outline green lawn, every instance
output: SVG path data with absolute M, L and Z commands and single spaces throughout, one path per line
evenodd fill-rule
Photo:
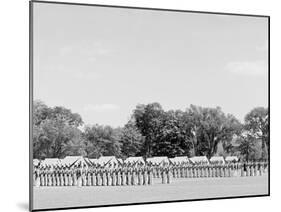
M 260 195 L 268 193 L 268 178 L 266 174 L 265 176 L 249 177 L 217 178 L 189 178 L 173 179 L 172 184 L 162 184 L 159 179 L 155 180 L 154 185 L 150 186 L 117 186 L 95 187 L 48 187 L 34 188 L 34 209 L 55 208 L 69 207 L 90 206 L 127 203 L 146 202 L 152 202 L 173 200 L 196 199 L 220 197 L 242 196 L 253 195 Z

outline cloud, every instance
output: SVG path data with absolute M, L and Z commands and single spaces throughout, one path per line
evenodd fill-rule
M 71 78 L 81 80 L 97 80 L 102 78 L 103 76 L 103 74 L 102 73 L 84 66 L 79 66 L 81 67 L 76 66 L 72 66 L 72 67 L 67 64 L 60 64 L 56 66 L 50 65 L 45 68 L 45 70 L 46 72 L 51 70 L 54 72 L 58 73 L 58 72 Z
M 108 46 L 108 44 L 98 41 L 97 41 L 92 43 L 88 43 L 70 44 L 66 45 L 59 48 L 58 49 L 58 55 L 61 57 L 68 59 L 72 58 L 73 59 L 77 59 L 77 56 L 85 61 L 87 60 L 91 62 L 95 62 L 98 59 L 105 57 L 113 52 L 112 48 Z
M 107 64 L 103 61 L 108 59 L 107 58 L 113 51 L 109 47 L 107 43 L 101 42 L 95 41 L 97 42 L 83 42 L 76 44 L 70 44 L 59 47 L 56 56 L 53 56 L 53 65 L 52 69 L 61 73 L 69 76 L 76 79 L 89 80 L 95 80 L 100 79 L 103 75 L 99 70 L 99 66 L 102 64 Z
M 121 108 L 118 105 L 114 104 L 97 104 L 95 105 L 89 104 L 84 107 L 84 110 L 88 112 L 90 112 L 88 111 L 97 112 L 110 112 L 119 110 Z
M 261 45 L 257 46 L 256 49 L 258 52 L 267 53 L 268 51 L 268 41 L 266 41 Z
M 268 66 L 266 62 L 262 60 L 257 60 L 259 61 L 243 62 L 231 62 L 226 65 L 226 69 L 230 72 L 234 74 L 240 75 L 253 76 L 263 76 L 267 74 Z
M 73 46 L 63 46 L 59 48 L 58 51 L 59 56 L 65 57 L 71 54 L 73 54 L 71 53 L 75 50 Z
M 73 77 L 77 79 L 79 79 L 86 80 L 84 79 L 91 80 L 96 80 L 101 78 L 102 76 L 102 74 L 96 71 L 93 71 L 89 70 L 91 71 L 86 70 L 82 71 L 81 70 L 77 70 L 77 71 L 73 73 Z

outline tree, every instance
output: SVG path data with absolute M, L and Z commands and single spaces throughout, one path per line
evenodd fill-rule
M 40 126 L 34 125 L 33 128 L 33 158 L 42 159 L 43 159 L 48 156 L 46 152 L 47 151 L 43 151 L 48 148 L 48 140 L 46 136 L 45 138 L 44 132 Z
M 34 139 L 34 145 L 35 153 L 40 153 L 33 156 L 36 158 L 43 158 L 47 157 L 54 158 L 60 158 L 64 157 L 68 155 L 74 155 L 78 154 L 81 155 L 83 147 L 82 142 L 81 144 L 82 138 L 82 134 L 80 130 L 72 126 L 66 125 L 62 120 L 52 119 L 46 119 L 45 121 L 41 122 L 40 126 L 36 126 L 35 134 L 33 134 L 37 136 L 37 139 Z
M 66 124 L 71 126 L 78 127 L 82 125 L 83 123 L 82 119 L 80 115 L 76 113 L 72 113 L 72 111 L 63 107 L 54 107 L 52 110 L 52 111 L 49 118 L 52 119 L 58 120 L 62 120 L 64 124 Z
M 260 159 L 261 155 L 260 147 L 254 137 L 246 135 L 242 136 L 240 136 L 237 141 L 239 145 L 238 147 L 239 153 L 240 151 L 240 157 L 241 155 L 244 159 L 244 160 L 248 161 Z
M 133 122 L 134 121 L 129 121 L 124 127 L 122 130 L 121 135 L 120 141 L 122 145 L 122 147 L 121 149 L 123 157 L 127 157 L 141 155 L 141 152 L 144 141 L 144 138 L 137 128 Z
M 52 120 L 61 120 L 66 124 L 77 127 L 82 126 L 83 122 L 81 117 L 80 115 L 76 113 L 71 113 L 73 112 L 69 109 L 62 107 L 57 107 L 51 108 L 46 105 L 46 104 L 39 100 L 35 100 L 33 104 L 33 124 L 36 125 L 40 125 L 42 121 L 49 119 Z
M 159 136 L 160 131 L 164 112 L 160 104 L 158 103 L 150 103 L 152 104 L 144 105 L 137 105 L 137 106 L 133 113 L 133 117 L 132 117 L 135 122 L 136 126 L 143 136 L 144 136 L 145 140 L 142 152 L 142 155 L 149 157 L 153 155 L 153 151 L 152 150 L 153 146 L 157 141 L 157 139 Z
M 113 128 L 109 126 L 94 125 L 85 127 L 83 132 L 80 130 L 83 123 L 81 116 L 64 107 L 49 107 L 41 101 L 35 100 L 33 107 L 33 150 L 34 158 L 43 159 L 47 157 L 54 157 L 61 158 L 67 155 L 83 155 L 92 158 L 96 158 L 102 156 L 114 156 L 118 157 L 141 156 L 147 157 L 156 156 L 166 156 L 171 157 L 184 155 L 189 157 L 204 155 L 210 157 L 217 154 L 222 155 L 231 155 L 240 154 L 247 160 L 259 159 L 260 158 L 266 159 L 269 145 L 269 138 L 268 113 L 266 108 L 255 108 L 245 116 L 245 123 L 243 126 L 232 114 L 225 114 L 219 107 L 213 108 L 201 107 L 192 105 L 184 111 L 176 110 L 164 111 L 159 103 L 143 104 L 137 105 L 131 117 L 131 120 L 122 128 Z M 233 144 L 236 139 L 239 145 L 237 148 Z
M 187 142 L 186 141 L 186 137 L 185 132 L 182 126 L 181 118 L 183 114 L 182 111 L 168 111 L 163 114 L 163 116 L 160 131 L 156 142 L 153 147 L 153 152 L 155 156 L 166 156 L 171 157 L 180 156 L 188 154 L 189 146 Z
M 40 125 L 42 121 L 46 120 L 51 115 L 52 111 L 52 109 L 48 107 L 45 103 L 39 100 L 35 100 L 33 103 L 33 125 L 36 126 Z
M 47 106 L 41 101 L 34 101 L 33 110 L 33 148 L 34 158 L 45 159 L 43 158 L 50 157 L 60 158 L 68 155 L 79 154 L 79 155 L 83 154 L 82 136 L 82 132 L 77 128 L 83 124 L 82 118 L 78 114 L 74 113 L 70 110 L 63 107 L 57 107 L 51 108 Z
M 261 140 L 262 144 L 262 158 L 267 160 L 269 148 L 269 137 L 268 139 L 269 133 L 268 114 L 268 108 L 258 107 L 250 111 L 245 117 L 245 130 L 249 135 L 249 137 L 253 137 L 257 140 Z
M 219 142 L 222 142 L 223 146 L 227 146 L 232 140 L 234 135 L 239 134 L 241 127 L 240 123 L 234 116 L 229 114 L 225 115 L 219 107 L 213 108 L 205 108 L 192 105 L 187 110 L 188 120 L 191 120 L 190 132 L 190 136 L 189 140 L 192 144 L 196 155 L 205 155 L 209 157 L 213 156 L 216 153 Z
M 196 115 L 195 116 L 194 110 L 197 110 L 197 107 L 191 105 L 191 109 L 187 109 L 187 111 L 183 113 L 183 115 L 181 119 L 182 127 L 185 133 L 186 140 L 185 141 L 187 146 L 189 146 L 188 156 L 192 157 L 198 155 L 199 150 L 198 149 L 199 145 L 198 143 L 198 139 L 200 131 L 199 130 L 200 122 L 200 118 Z M 198 112 L 195 113 L 197 114 Z
M 102 156 L 117 156 L 117 157 L 121 156 L 121 152 L 120 133 L 120 129 L 114 129 L 109 126 L 105 126 L 95 125 L 91 127 L 88 126 L 85 128 L 84 137 L 86 141 L 85 144 L 85 149 L 87 157 L 96 158 Z

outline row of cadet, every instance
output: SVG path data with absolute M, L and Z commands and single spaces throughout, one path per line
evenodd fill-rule
M 256 176 L 260 176 L 265 175 L 268 171 L 268 166 L 267 162 L 247 162 L 243 163 L 237 162 L 222 164 L 197 164 L 193 165 L 187 164 L 174 165 L 170 166 L 171 173 L 173 178 L 193 178 L 214 177 L 237 177 Z M 162 177 L 161 172 L 161 167 L 155 167 L 153 170 L 153 176 L 157 178 Z
M 34 186 L 38 187 L 43 186 L 94 186 L 119 186 L 142 185 L 152 185 L 153 183 L 152 167 L 132 168 L 106 168 L 97 168 L 87 167 L 79 164 L 72 167 L 48 167 L 43 168 L 35 167 L 34 169 L 33 178 Z M 170 181 L 166 182 L 169 183 Z
M 81 162 L 72 166 L 64 166 L 54 165 L 42 166 L 38 165 L 33 167 L 33 185 L 37 187 L 44 186 L 112 186 L 147 185 L 152 185 L 155 178 L 161 178 L 161 184 L 170 184 L 173 178 L 191 178 L 214 177 L 233 177 L 256 176 L 260 176 L 266 174 L 268 170 L 268 164 L 265 162 L 259 162 L 237 163 L 236 162 L 225 164 L 191 164 L 187 163 L 175 164 L 170 164 L 164 163 L 156 165 L 157 164 L 148 164 L 120 165 L 117 167 L 99 167 L 93 166 L 89 167 Z

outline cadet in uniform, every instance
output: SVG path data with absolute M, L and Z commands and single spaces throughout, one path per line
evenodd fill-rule
M 250 171 L 250 176 L 254 176 L 254 162 L 251 162 L 251 164 L 250 168 L 251 166 Z
M 77 178 L 77 167 L 78 166 L 74 165 L 73 176 L 73 185 L 76 186 L 78 185 Z
M 85 164 L 83 164 L 82 173 L 82 185 L 85 186 L 87 185 L 87 168 Z
M 53 166 L 53 171 L 52 176 L 53 180 L 52 178 L 53 184 L 53 186 L 57 186 L 57 166 Z
M 109 168 L 107 170 L 107 185 L 110 186 L 112 185 L 112 176 L 111 172 L 112 168 L 111 170 L 111 164 L 109 164 Z
M 34 172 L 35 178 L 35 185 L 36 187 L 40 187 L 40 171 L 39 166 L 36 166 L 34 169 L 35 174 Z
M 48 186 L 48 175 L 47 164 L 44 168 L 44 186 Z
M 136 169 L 134 166 L 132 169 L 132 185 L 136 185 L 137 183 L 136 170 Z
M 46 173 L 47 179 L 46 177 L 47 181 L 46 186 L 51 186 L 51 175 L 50 166 L 47 166 Z
M 245 175 L 246 170 L 247 172 L 246 164 L 244 161 L 243 163 L 241 175 L 243 178 Z
M 87 186 L 92 186 L 92 169 L 90 166 L 87 170 Z
M 139 180 L 138 185 L 143 185 L 143 169 L 142 164 L 139 168 L 139 172 L 138 170 L 139 174 L 138 172 L 139 177 L 138 178 Z
M 67 186 L 68 186 L 68 168 L 66 165 L 64 168 L 64 185 Z
M 60 172 L 59 167 L 57 164 L 55 172 L 56 182 L 56 186 L 60 186 Z
M 116 167 L 114 166 L 112 170 L 112 186 L 116 186 Z
M 77 168 L 76 170 L 77 180 L 77 185 L 78 187 L 82 187 L 82 170 L 81 163 L 80 163 Z
M 167 175 L 167 184 L 170 184 L 171 182 L 171 167 L 169 166 L 167 166 L 167 171 L 166 169 Z
M 92 184 L 93 186 L 97 186 L 96 172 L 97 172 L 96 166 L 94 166 L 92 170 Z
M 262 167 L 260 162 L 259 161 L 257 168 L 258 166 L 258 172 L 259 176 L 262 176 Z
M 161 167 L 161 176 L 162 184 L 166 184 L 166 175 L 165 168 L 163 167 Z M 178 178 L 178 175 L 177 176 Z
M 105 167 L 102 167 L 102 186 L 106 186 L 107 184 L 107 171 Z
M 132 180 L 131 169 L 130 164 L 129 162 L 127 169 L 127 185 L 130 185 L 128 186 L 132 185 Z
M 69 186 L 73 186 L 73 167 L 69 167 L 68 173 L 68 177 L 70 178 L 68 178 Z
M 251 168 L 250 166 L 250 162 L 247 162 L 246 164 L 247 172 L 246 176 L 250 176 L 250 172 Z
M 148 183 L 149 185 L 153 185 L 153 168 L 150 164 L 148 167 Z
M 143 185 L 147 185 L 148 183 L 148 178 L 147 167 L 145 164 L 143 171 L 143 179 L 144 177 L 143 181 Z
M 121 184 L 121 168 L 119 167 L 117 167 L 117 179 L 116 183 L 119 187 Z
M 127 182 L 126 181 L 126 173 L 124 165 L 122 164 L 120 168 L 121 175 L 120 173 L 121 177 L 121 185 L 124 186 L 125 186 Z

